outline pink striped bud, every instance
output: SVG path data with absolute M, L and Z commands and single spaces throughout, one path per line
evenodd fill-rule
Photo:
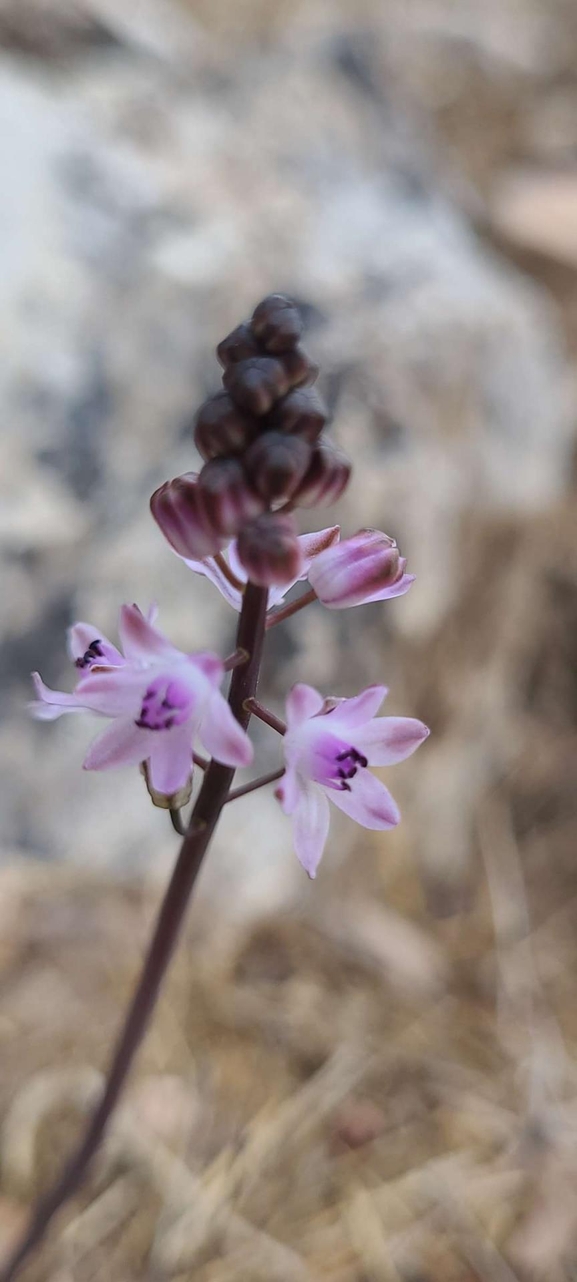
M 290 499 L 302 480 L 309 466 L 311 458 L 311 447 L 299 437 L 286 435 L 280 432 L 271 432 L 267 431 L 255 440 L 244 456 L 246 471 L 255 489 L 267 502 L 286 501 Z
M 162 484 L 153 494 L 150 501 L 152 515 L 170 545 L 180 555 L 194 560 L 213 555 L 226 545 L 227 539 L 219 536 L 211 526 L 199 500 L 198 476 L 194 473 L 187 473 Z
M 308 578 L 320 601 L 330 608 L 340 609 L 402 595 L 408 590 L 415 577 L 405 573 L 406 560 L 400 556 L 395 541 L 381 531 L 365 528 L 353 536 L 327 549 L 314 558 L 309 569 Z
M 266 513 L 244 527 L 238 536 L 237 545 L 238 556 L 250 580 L 257 585 L 265 587 L 284 586 L 295 582 L 303 568 L 303 555 L 295 524 L 290 515 L 278 513 Z
M 231 457 L 212 460 L 203 467 L 198 480 L 198 498 L 201 510 L 204 514 L 208 523 L 220 536 L 229 537 L 236 535 L 243 525 L 264 511 L 264 500 L 249 487 L 241 462 L 237 459 Z
M 348 484 L 352 468 L 347 456 L 339 449 L 333 445 L 321 440 L 314 451 L 310 466 L 293 498 L 294 504 L 303 507 L 327 506 L 337 501 Z

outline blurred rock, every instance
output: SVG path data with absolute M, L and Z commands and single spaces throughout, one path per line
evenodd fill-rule
M 573 268 L 577 267 L 577 173 L 569 172 L 554 173 L 536 170 L 517 170 L 504 173 L 497 183 L 492 202 L 492 217 L 496 229 L 515 244 L 548 256 L 561 263 Z
M 149 809 L 137 772 L 82 776 L 79 763 L 93 730 L 88 719 L 39 727 L 24 720 L 31 666 L 56 686 L 73 682 L 62 643 L 65 624 L 81 616 L 114 636 L 121 601 L 159 602 L 160 622 L 182 647 L 231 647 L 235 622 L 208 584 L 195 579 L 168 549 L 147 515 L 148 495 L 161 481 L 196 464 L 188 427 L 195 407 L 219 384 L 214 345 L 269 289 L 288 290 L 303 304 L 313 354 L 323 362 L 325 390 L 335 410 L 334 436 L 355 457 L 356 474 L 348 496 L 329 516 L 351 528 L 374 523 L 397 537 L 419 580 L 409 595 L 369 622 L 366 611 L 341 621 L 317 611 L 274 641 L 269 685 L 277 694 L 303 673 L 336 689 L 382 675 L 382 626 L 391 637 L 387 666 L 394 677 L 402 651 L 394 635 L 422 643 L 435 636 L 457 601 L 468 570 L 462 559 L 461 524 L 545 511 L 565 486 L 570 453 L 572 401 L 558 318 L 548 296 L 482 245 L 442 175 L 428 85 L 459 65 L 454 51 L 465 47 L 488 84 L 497 64 L 527 83 L 559 60 L 557 15 L 506 16 L 494 5 L 485 23 L 471 6 L 364 6 L 352 24 L 346 6 L 306 3 L 268 19 L 258 3 L 242 5 L 244 54 L 223 34 L 222 13 L 200 4 L 129 6 L 120 14 L 104 0 L 77 9 L 111 32 L 115 42 L 50 67 L 4 54 L 0 66 L 1 163 L 10 176 L 3 211 L 2 393 L 7 442 L 15 462 L 6 509 L 3 581 L 19 595 L 4 636 L 11 695 L 0 747 L 8 845 L 28 852 L 164 873 L 176 845 L 161 816 Z M 222 895 L 227 910 L 250 916 L 263 901 L 289 902 L 301 887 L 287 825 L 269 795 L 242 804 L 242 828 L 226 818 L 205 893 Z

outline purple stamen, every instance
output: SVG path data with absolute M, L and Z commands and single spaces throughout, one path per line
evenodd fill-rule
M 84 669 L 91 666 L 96 663 L 102 658 L 104 653 L 101 640 L 97 638 L 90 645 L 81 658 L 76 659 L 75 666 L 80 669 Z

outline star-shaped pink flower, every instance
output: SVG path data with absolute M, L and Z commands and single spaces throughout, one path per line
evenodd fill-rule
M 67 712 L 89 710 L 113 720 L 92 744 L 84 761 L 84 769 L 97 770 L 145 762 L 151 787 L 164 796 L 172 796 L 187 785 L 191 777 L 193 745 L 197 735 L 206 751 L 224 764 L 237 766 L 250 764 L 253 745 L 233 716 L 219 688 L 225 669 L 220 659 L 210 652 L 186 654 L 178 650 L 134 604 L 121 607 L 119 628 L 122 650 L 118 649 L 91 625 L 77 622 L 69 631 L 69 652 L 82 675 L 73 693 L 54 691 L 45 686 L 38 673 L 32 674 L 38 699 L 29 708 L 38 719 L 52 720 Z
M 287 730 L 283 740 L 286 769 L 276 793 L 285 812 L 292 817 L 295 852 L 310 878 L 315 877 L 329 830 L 329 799 L 364 828 L 376 830 L 390 829 L 398 824 L 401 814 L 386 786 L 368 770 L 368 765 L 383 766 L 400 762 L 413 753 L 430 732 L 421 721 L 411 718 L 375 716 L 387 692 L 385 686 L 371 686 L 353 698 L 326 701 L 313 687 L 297 683 L 289 694 L 286 706 Z

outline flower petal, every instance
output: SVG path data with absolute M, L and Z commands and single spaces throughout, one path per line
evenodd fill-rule
M 173 657 L 180 652 L 153 626 L 136 605 L 122 605 L 120 613 L 119 630 L 122 646 L 126 659 L 139 662 L 143 661 L 149 663 L 155 659 Z
M 124 659 L 118 648 L 111 643 L 105 635 L 92 624 L 80 621 L 71 626 L 67 632 L 67 647 L 70 657 L 76 662 L 83 659 L 89 649 L 96 645 L 100 648 L 95 655 L 95 661 L 100 658 L 103 663 L 115 665 L 120 665 L 124 664 Z
M 242 592 L 231 584 L 229 580 L 215 559 L 211 557 L 201 560 L 196 560 L 180 557 L 188 567 L 196 573 L 206 577 L 218 590 L 224 598 L 235 610 L 240 611 L 242 604 Z M 243 581 L 247 579 L 243 571 Z M 235 571 L 236 577 L 240 576 Z
M 394 584 L 363 598 L 363 604 L 368 604 L 387 599 L 392 599 L 404 595 L 409 589 L 417 576 L 410 574 L 403 574 L 401 578 Z M 337 607 L 328 605 L 328 608 L 339 608 Z
M 331 721 L 330 729 L 335 734 L 339 734 L 341 730 L 350 729 L 362 726 L 373 718 L 381 705 L 387 693 L 387 687 L 380 685 L 374 685 L 367 688 L 355 697 L 345 699 L 327 714 Z
M 287 696 L 286 705 L 286 717 L 289 730 L 293 730 L 305 721 L 319 713 L 324 703 L 323 697 L 312 687 L 303 683 L 296 683 Z
M 131 714 L 135 718 L 138 714 L 147 685 L 149 674 L 144 670 L 125 665 L 124 667 L 105 671 L 97 670 L 90 672 L 78 683 L 75 693 L 82 706 L 103 715 L 116 717 Z
M 291 815 L 298 806 L 301 788 L 298 775 L 295 769 L 288 766 L 286 770 L 275 790 L 275 796 L 280 803 L 285 814 Z
M 215 689 L 210 698 L 199 729 L 200 738 L 206 750 L 219 761 L 227 765 L 240 766 L 251 764 L 253 756 L 253 748 L 250 740 L 233 715 L 228 704 L 220 692 Z
M 121 766 L 137 764 L 149 758 L 155 735 L 154 732 L 137 727 L 132 719 L 120 719 L 115 721 L 102 732 L 92 744 L 88 751 L 83 764 L 84 769 L 98 771 Z
M 177 792 L 187 784 L 192 773 L 192 727 L 190 721 L 166 731 L 156 733 L 150 754 L 149 765 L 150 782 L 156 791 L 167 796 Z
M 361 769 L 352 782 L 350 791 L 330 791 L 330 799 L 337 807 L 362 826 L 372 830 L 385 830 L 395 827 L 400 821 L 400 813 L 396 803 L 385 785 L 366 769 Z
M 395 717 L 375 718 L 359 729 L 355 735 L 355 747 L 367 757 L 370 765 L 381 766 L 395 764 L 409 757 L 429 735 L 429 729 L 419 720 L 413 718 Z
M 224 665 L 217 655 L 209 651 L 193 653 L 187 656 L 190 662 L 198 669 L 211 685 L 218 686 L 222 680 L 224 673 Z
M 80 701 L 75 693 L 55 691 L 45 685 L 38 672 L 33 672 L 32 678 L 39 702 L 33 701 L 28 704 L 28 710 L 35 719 L 44 720 L 54 720 L 66 713 L 85 710 L 86 706 Z
M 311 564 L 315 557 L 338 542 L 340 538 L 340 526 L 336 525 L 314 532 L 299 536 L 299 541 L 304 559 L 303 568 L 298 580 L 307 578 Z
M 316 785 L 307 782 L 300 790 L 299 801 L 293 816 L 293 837 L 295 852 L 301 864 L 310 877 L 314 880 L 318 865 L 322 856 L 329 830 L 330 814 L 328 802 L 323 790 Z

